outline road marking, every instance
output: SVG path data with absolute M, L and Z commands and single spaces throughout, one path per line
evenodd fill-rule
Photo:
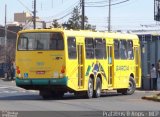
M 24 90 L 20 92 L 25 93 L 27 92 Z
M 36 93 L 40 91 L 32 90 L 25 90 L 25 89 L 14 86 L 2 85 L 0 85 L 0 90 L 1 88 L 0 94 L 5 93 L 6 94 L 13 93 L 11 94 L 16 93 L 28 93 L 26 92 L 31 93 Z
M 18 91 L 1 91 L 0 94 L 5 94 L 3 93 L 7 94 L 10 93 L 8 94 L 18 93 Z
M 30 92 L 34 92 L 32 93 L 38 92 L 40 91 L 32 90 L 27 90 Z
M 10 91 L 10 93 L 17 93 L 19 91 Z
M 3 91 L 3 93 L 9 93 L 9 91 Z
M 7 89 L 20 90 L 26 90 L 24 89 L 12 86 L 8 86 L 2 85 L 1 84 L 0 89 Z
M 31 93 L 36 93 L 36 91 L 24 91 L 26 90 L 22 91 L 10 91 L 4 90 L 6 91 L 0 91 L 0 94 L 5 93 L 7 94 L 12 93 L 12 94 L 15 93 L 28 93 L 26 92 Z
M 6 87 L 2 86 L 2 88 L 0 85 L 0 89 L 4 89 L 8 87 Z

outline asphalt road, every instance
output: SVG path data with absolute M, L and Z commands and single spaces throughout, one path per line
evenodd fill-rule
M 75 97 L 73 94 L 65 94 L 64 98 L 60 99 L 43 100 L 38 91 L 29 91 L 16 87 L 14 81 L 4 81 L 0 79 L 0 110 L 5 110 L 13 111 L 11 110 L 18 111 L 159 111 L 160 109 L 160 103 L 158 102 L 143 100 L 141 98 L 142 96 L 154 94 L 158 93 L 158 91 L 142 91 L 138 90 L 132 95 L 124 95 L 118 94 L 113 91 L 114 92 L 108 92 L 107 94 L 103 94 L 100 98 L 87 99 L 83 99 Z

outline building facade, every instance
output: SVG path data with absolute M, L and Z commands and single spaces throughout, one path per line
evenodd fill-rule
M 0 27 L 0 76 L 4 77 L 4 73 L 6 72 L 6 69 L 8 69 L 9 65 L 10 64 L 13 59 L 14 61 L 15 55 L 16 42 L 17 32 L 23 29 L 22 28 L 21 26 L 7 26 L 7 38 L 6 49 L 5 46 L 5 27 Z
M 150 89 L 151 85 L 150 80 L 151 82 L 150 78 L 150 74 L 151 66 L 153 64 L 155 64 L 155 67 L 157 63 L 160 58 L 160 33 L 147 33 L 149 34 L 145 33 L 147 34 L 138 34 L 140 39 L 141 49 L 141 57 L 142 73 L 142 80 L 143 78 L 142 87 L 145 89 Z

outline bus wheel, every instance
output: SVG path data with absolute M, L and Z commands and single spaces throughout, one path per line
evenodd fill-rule
M 130 95 L 134 93 L 136 89 L 136 85 L 135 81 L 133 77 L 130 77 L 129 82 L 129 88 L 123 91 L 122 94 L 126 95 Z
M 88 85 L 87 96 L 86 94 L 87 98 L 92 98 L 93 96 L 93 82 L 92 78 L 89 78 Z
M 96 80 L 96 90 L 94 92 L 94 97 L 96 98 L 100 97 L 101 93 L 102 84 L 101 83 L 101 79 L 98 77 Z

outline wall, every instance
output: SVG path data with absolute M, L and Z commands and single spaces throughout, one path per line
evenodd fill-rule
M 141 48 L 141 57 L 142 73 L 142 86 L 143 88 L 148 90 L 149 88 L 150 90 L 150 73 L 151 65 L 154 64 L 156 65 L 158 61 L 160 58 L 160 36 L 158 35 L 144 34 L 146 35 L 139 35 Z

